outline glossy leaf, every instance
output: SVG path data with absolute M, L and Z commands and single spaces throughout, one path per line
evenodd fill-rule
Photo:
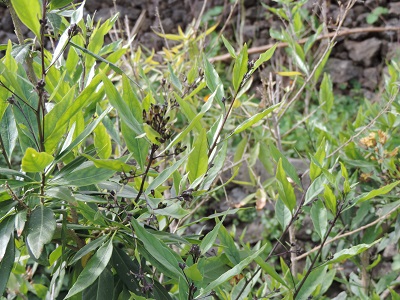
M 286 228 L 289 224 L 292 217 L 290 210 L 288 209 L 281 199 L 278 198 L 275 205 L 275 215 L 283 230 L 287 229 Z
M 400 183 L 400 179 L 399 181 L 397 181 L 382 187 L 378 189 L 372 190 L 371 192 L 365 193 L 355 198 L 354 201 L 355 204 L 364 202 L 378 196 L 387 194 L 388 193 Z
M 11 0 L 11 3 L 19 18 L 36 36 L 40 41 L 40 25 L 39 21 L 42 17 L 42 7 L 40 1 L 22 0 Z
M 100 274 L 93 284 L 83 290 L 82 299 L 103 300 L 108 300 L 113 299 L 114 281 L 113 275 L 111 271 L 106 267 Z
M 178 161 L 176 162 L 171 166 L 165 169 L 150 183 L 145 192 L 147 194 L 148 194 L 153 190 L 154 190 L 162 184 L 166 182 L 168 178 L 170 178 L 175 171 L 187 160 L 189 154 L 187 154 Z
M 325 202 L 326 207 L 335 215 L 336 213 L 336 209 L 337 205 L 336 201 L 336 197 L 330 187 L 326 184 L 323 185 L 325 186 L 323 195 Z
M 11 159 L 14 148 L 15 148 L 18 137 L 18 133 L 16 124 L 12 111 L 11 107 L 8 107 L 5 111 L 4 115 L 1 117 L 0 115 L 0 134 L 5 151 L 9 159 Z
M 139 224 L 134 217 L 131 222 L 136 234 L 138 238 L 143 244 L 145 248 L 148 252 L 159 264 L 163 265 L 165 269 L 163 271 L 170 277 L 176 279 L 183 276 L 182 270 L 179 267 L 179 262 L 183 262 L 181 258 L 175 255 L 175 253 L 153 235 L 149 233 Z
M 72 2 L 74 1 L 72 0 L 52 0 L 50 3 L 50 10 L 53 10 L 61 8 L 68 5 Z
M 267 52 L 262 53 L 254 64 L 252 71 L 253 72 L 259 68 L 263 63 L 267 61 L 271 58 L 275 51 L 277 46 L 277 44 L 276 44 L 271 48 L 266 51 Z
M 214 227 L 210 232 L 206 234 L 206 235 L 201 242 L 200 245 L 201 254 L 204 255 L 213 245 L 218 235 L 219 230 L 225 218 L 225 215 Z
M 315 202 L 314 202 L 311 209 L 311 218 L 315 229 L 321 240 L 324 238 L 328 225 L 327 212 L 325 207 L 322 202 L 319 200 Z
M 213 94 L 214 93 L 215 93 L 215 97 L 219 105 L 223 107 L 225 105 L 221 102 L 225 95 L 223 87 L 222 82 L 218 74 L 212 65 L 208 60 L 208 59 L 204 58 L 203 60 L 204 64 L 204 71 L 205 79 L 207 86 Z M 210 100 L 210 98 L 209 98 L 207 104 Z
M 74 140 L 61 151 L 61 153 L 56 156 L 55 161 L 57 162 L 64 158 L 66 155 L 70 153 L 70 151 L 80 144 L 85 138 L 91 134 L 96 127 L 106 115 L 110 112 L 112 108 L 110 107 L 109 107 L 98 117 L 83 130 Z
M 0 262 L 0 295 L 3 295 L 7 285 L 15 259 L 15 245 L 14 238 L 13 234 L 12 234 L 6 248 L 5 254 L 4 256 Z
M 350 248 L 346 249 L 344 249 L 334 254 L 333 258 L 332 259 L 327 261 L 321 265 L 321 267 L 327 265 L 335 263 L 339 263 L 345 260 L 355 256 L 367 250 L 380 241 L 380 239 L 379 239 L 370 244 L 359 244 Z
M 334 100 L 332 82 L 329 75 L 326 73 L 324 73 L 323 79 L 321 83 L 319 94 L 319 104 L 323 104 L 323 108 L 326 113 L 329 114 L 333 106 Z
M 237 56 L 235 51 L 231 44 L 226 39 L 223 35 L 221 37 L 223 42 L 225 46 L 232 58 L 236 58 Z
M 26 172 L 40 172 L 44 170 L 54 159 L 53 156 L 50 155 L 44 152 L 38 152 L 34 149 L 32 148 L 28 148 L 25 153 L 22 159 L 22 170 Z
M 219 229 L 218 237 L 220 241 L 222 247 L 224 247 L 224 252 L 232 263 L 232 264 L 236 265 L 240 263 L 240 255 L 239 251 L 236 246 L 232 237 L 228 232 L 225 227 L 221 224 L 220 228 Z
M 87 186 L 92 184 L 96 184 L 106 180 L 110 178 L 115 172 L 114 170 L 106 169 L 100 169 L 95 166 L 93 162 L 85 162 L 78 167 L 70 173 L 63 176 L 58 176 L 52 179 L 49 183 L 60 185 L 66 185 L 78 187 L 83 186 Z
M 76 281 L 69 291 L 65 299 L 69 298 L 84 290 L 94 283 L 106 267 L 111 257 L 113 250 L 112 240 L 109 240 L 108 242 L 101 246 L 93 256 L 92 256 L 83 270 L 79 275 Z
M 297 187 L 301 187 L 302 185 L 296 170 L 294 167 L 285 156 L 280 152 L 276 146 L 271 143 L 269 145 L 270 152 L 274 160 L 277 162 L 281 159 L 283 168 L 287 175 L 296 183 Z
M 205 289 L 203 289 L 198 297 L 200 297 L 206 295 L 216 288 L 217 287 L 222 284 L 229 280 L 230 278 L 237 275 L 241 273 L 244 268 L 246 267 L 264 251 L 267 245 L 266 243 L 264 246 L 263 246 L 257 251 L 247 257 L 238 264 L 220 276 L 215 280 L 208 285 Z
M 94 130 L 94 145 L 97 151 L 98 156 L 102 159 L 106 159 L 110 157 L 112 153 L 112 148 L 110 135 L 108 133 L 104 125 L 100 122 L 96 128 Z
M 205 129 L 203 129 L 200 134 L 195 140 L 193 144 L 193 149 L 189 155 L 188 160 L 187 166 L 187 170 L 189 173 L 189 179 L 192 184 L 195 180 L 203 175 L 207 172 L 208 166 L 208 145 L 206 133 Z
M 248 60 L 247 45 L 245 44 L 237 57 L 233 68 L 232 81 L 235 93 L 236 91 L 237 93 L 242 84 L 244 77 L 247 72 L 248 68 Z
M 140 135 L 144 133 L 143 128 L 141 124 L 134 116 L 128 106 L 119 93 L 111 81 L 106 75 L 102 74 L 102 80 L 104 84 L 105 91 L 107 95 L 108 99 L 112 106 L 116 109 L 118 113 L 121 118 L 130 129 L 134 131 L 135 134 Z
M 281 105 L 278 103 L 268 108 L 261 112 L 254 115 L 245 121 L 240 124 L 234 131 L 233 134 L 237 134 L 245 130 L 255 124 L 261 120 Z
M 303 285 L 299 291 L 297 296 L 296 299 L 301 300 L 307 300 L 308 298 L 320 284 L 322 284 L 325 279 L 326 273 L 328 268 L 327 266 L 324 268 L 315 268 L 309 275 L 305 281 Z
M 288 209 L 290 209 L 291 214 L 296 206 L 296 198 L 293 187 L 288 180 L 285 172 L 282 165 L 282 161 L 281 158 L 278 162 L 276 174 L 276 178 L 278 183 L 278 189 L 280 198 Z
M 6 252 L 11 236 L 13 236 L 15 218 L 16 217 L 12 215 L 5 218 L 1 221 L 0 226 L 0 262 L 2 261 Z
M 56 222 L 53 211 L 49 208 L 42 205 L 40 205 L 34 209 L 29 218 L 27 229 L 27 234 L 26 241 L 27 245 L 32 253 L 36 259 L 39 259 L 41 255 L 45 245 L 51 242 L 53 236 L 56 228 Z
M 68 264 L 71 265 L 75 264 L 77 262 L 85 256 L 87 255 L 98 248 L 105 242 L 108 237 L 109 236 L 104 235 L 94 240 L 87 244 L 83 247 L 76 253 L 72 259 Z

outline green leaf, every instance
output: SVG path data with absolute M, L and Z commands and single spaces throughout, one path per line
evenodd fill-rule
M 278 103 L 268 108 L 261 112 L 254 115 L 250 118 L 243 122 L 234 130 L 232 134 L 237 134 L 245 130 L 258 122 L 269 114 L 281 105 Z
M 314 202 L 311 209 L 311 218 L 314 225 L 314 228 L 322 241 L 324 237 L 328 226 L 327 216 L 327 212 L 326 209 L 323 204 L 319 199 L 318 201 Z
M 326 207 L 335 215 L 336 213 L 337 204 L 336 202 L 336 198 L 333 192 L 329 186 L 330 185 L 324 184 L 324 191 L 323 195 L 325 202 Z
M 327 261 L 321 265 L 319 266 L 321 267 L 326 265 L 330 265 L 330 264 L 343 262 L 343 261 L 355 256 L 361 253 L 370 248 L 377 243 L 382 239 L 379 239 L 370 244 L 360 244 L 347 249 L 344 249 L 334 254 L 333 258 L 332 259 Z
M 61 8 L 68 5 L 72 2 L 74 1 L 72 0 L 52 0 L 50 3 L 50 10 L 53 10 Z
M 143 128 L 141 124 L 135 117 L 124 100 L 111 81 L 103 72 L 101 75 L 107 97 L 111 105 L 116 109 L 118 113 L 121 118 L 129 128 L 133 130 L 136 135 L 140 135 L 144 133 Z
M 277 47 L 277 44 L 276 44 L 271 48 L 269 49 L 265 52 L 261 54 L 255 63 L 252 69 L 252 73 L 253 72 L 259 68 L 262 64 L 270 59 L 274 53 Z
M 289 224 L 292 217 L 290 210 L 288 209 L 281 199 L 278 198 L 275 205 L 275 215 L 283 230 L 287 229 L 286 228 Z
M 121 121 L 121 132 L 125 140 L 128 150 L 132 153 L 133 157 L 138 163 L 139 167 L 140 165 L 141 170 L 144 170 L 144 167 L 146 162 L 147 154 L 148 156 L 149 143 L 146 139 L 142 138 L 136 138 L 139 136 L 133 132 L 125 123 L 126 122 Z
M 34 149 L 32 148 L 28 148 L 25 153 L 24 157 L 22 159 L 22 170 L 26 172 L 40 172 L 42 171 L 54 160 L 53 156 L 50 155 L 44 152 L 38 152 Z
M 222 223 L 219 229 L 218 237 L 222 246 L 224 247 L 224 252 L 232 263 L 232 264 L 236 265 L 240 263 L 240 255 L 239 251 L 236 246 L 233 239 L 224 226 L 223 227 Z
M 12 216 L 5 217 L 0 224 L 0 261 L 2 261 L 7 250 L 8 244 L 12 235 L 13 235 L 14 228 L 15 216 L 12 215 Z
M 257 251 L 247 257 L 238 264 L 220 276 L 215 280 L 210 283 L 205 289 L 201 290 L 200 295 L 198 295 L 198 298 L 202 296 L 206 295 L 220 285 L 224 283 L 234 276 L 235 276 L 241 273 L 244 268 L 249 266 L 249 264 L 261 254 L 265 249 L 267 245 L 266 243 L 264 246 L 263 246 Z
M 326 272 L 328 268 L 327 266 L 324 268 L 315 268 L 309 275 L 306 279 L 303 285 L 299 291 L 297 296 L 296 299 L 301 300 L 307 300 L 308 298 L 320 284 L 322 284 L 325 279 L 326 273 Z
M 183 263 L 183 260 L 178 256 L 168 247 L 151 234 L 146 231 L 137 221 L 134 217 L 131 222 L 134 229 L 135 233 L 138 238 L 143 244 L 144 248 L 163 268 L 162 272 L 171 278 L 177 280 L 184 277 L 182 271 L 179 267 L 179 262 Z
M 175 75 L 173 70 L 170 64 L 168 64 L 168 68 L 171 81 L 172 85 L 176 87 L 181 93 L 182 91 L 182 85 L 178 77 Z
M 98 156 L 102 159 L 106 159 L 109 158 L 112 153 L 112 148 L 110 136 L 107 132 L 106 128 L 105 127 L 102 123 L 99 123 L 97 127 L 94 130 L 94 145 L 97 151 Z
M 18 137 L 18 133 L 16 124 L 12 111 L 11 107 L 8 107 L 5 112 L 2 118 L 0 115 L 0 134 L 3 144 L 3 146 L 7 155 L 9 159 L 11 159 L 14 148 L 15 148 Z
M 17 14 L 19 19 L 34 33 L 39 40 L 41 39 L 40 32 L 40 25 L 39 21 L 42 17 L 42 10 L 41 1 L 21 0 L 11 0 L 11 3 Z
M 280 275 L 275 271 L 274 267 L 273 267 L 268 264 L 259 256 L 253 260 L 268 274 L 278 282 L 285 286 L 286 287 L 288 287 L 287 283 L 286 283 Z
M 124 161 L 128 160 L 127 159 L 126 157 L 121 157 L 117 159 L 96 159 L 88 155 L 83 153 L 82 156 L 92 161 L 97 168 L 101 168 L 106 169 L 122 172 L 128 173 L 129 171 L 137 169 L 133 166 L 131 166 L 125 163 Z
M 73 265 L 83 257 L 91 252 L 95 250 L 103 244 L 108 237 L 108 236 L 105 235 L 93 240 L 80 249 L 79 250 L 68 264 L 69 265 Z
M 184 272 L 188 278 L 194 281 L 202 281 L 203 279 L 203 277 L 198 268 L 197 264 L 193 264 L 193 265 L 184 269 Z
M 113 275 L 111 271 L 106 267 L 100 274 L 93 284 L 83 290 L 82 299 L 103 300 L 108 300 L 113 299 L 114 281 Z
M 212 65 L 205 56 L 203 60 L 204 64 L 204 71 L 205 79 L 207 86 L 213 94 L 214 93 L 215 93 L 215 97 L 218 103 L 221 107 L 224 107 L 222 100 L 225 96 L 223 87 L 222 82 L 218 74 Z M 209 98 L 206 104 L 210 102 L 210 98 Z
M 277 167 L 276 176 L 276 178 L 278 182 L 278 189 L 280 198 L 288 209 L 290 209 L 291 214 L 296 206 L 296 197 L 295 195 L 293 186 L 289 183 L 282 165 L 282 159 L 279 159 Z
M 187 154 L 178 161 L 168 168 L 165 169 L 150 183 L 145 192 L 146 194 L 150 194 L 152 189 L 153 190 L 154 190 L 162 184 L 166 182 L 168 178 L 170 178 L 175 171 L 187 160 L 189 154 Z
M 213 245 L 218 235 L 219 230 L 225 218 L 225 216 L 223 216 L 222 220 L 218 222 L 212 230 L 205 236 L 201 242 L 200 246 L 201 254 L 204 255 Z
M 283 154 L 271 143 L 269 143 L 269 146 L 270 152 L 274 160 L 277 162 L 281 159 L 283 168 L 287 175 L 296 183 L 297 187 L 301 187 L 302 185 L 296 170 L 295 168 Z
M 237 57 L 236 53 L 233 47 L 232 46 L 224 36 L 222 35 L 221 37 L 223 42 L 225 46 L 232 58 L 236 59 Z
M 96 253 L 92 256 L 83 270 L 79 275 L 76 281 L 69 291 L 65 299 L 69 298 L 78 293 L 83 291 L 96 281 L 96 280 L 105 269 L 111 257 L 113 250 L 112 240 L 110 239 L 109 241 L 100 247 Z
M 306 193 L 304 205 L 308 204 L 310 202 L 316 198 L 324 189 L 324 183 L 328 182 L 327 181 L 325 177 L 326 176 L 320 175 L 322 176 L 317 177 L 311 184 Z
M 206 133 L 206 129 L 203 129 L 200 134 L 195 140 L 193 145 L 193 149 L 188 157 L 187 170 L 189 173 L 188 177 L 190 182 L 193 183 L 196 179 L 200 177 L 206 173 L 208 168 L 208 145 Z
M 330 78 L 330 74 L 324 73 L 322 82 L 321 83 L 319 94 L 319 102 L 320 104 L 324 103 L 322 107 L 327 114 L 329 114 L 333 106 L 334 100 L 332 82 Z
M 359 196 L 354 199 L 354 204 L 362 203 L 363 202 L 378 196 L 383 195 L 388 193 L 395 187 L 400 183 L 400 179 L 399 181 L 394 182 L 383 187 L 378 189 L 373 190 L 367 193 L 363 193 L 363 194 Z
M 55 177 L 48 182 L 54 185 L 65 185 L 78 187 L 83 186 L 87 186 L 92 184 L 96 184 L 106 180 L 110 178 L 115 172 L 114 170 L 99 168 L 96 167 L 93 162 L 86 162 L 77 167 L 74 171 L 64 176 L 59 176 Z
M 134 276 L 134 274 L 139 274 L 140 266 L 135 259 L 134 260 L 125 253 L 124 250 L 118 247 L 114 247 L 111 260 L 113 267 L 120 279 L 129 290 L 140 296 L 144 294 L 140 292 L 140 287 L 138 281 Z
M 237 93 L 242 84 L 244 77 L 247 72 L 248 68 L 248 60 L 247 45 L 245 44 L 237 57 L 233 68 L 232 81 L 235 93 L 236 91 Z
M 10 240 L 7 244 L 7 247 L 4 256 L 0 262 L 0 295 L 3 295 L 7 285 L 14 262 L 15 258 L 15 246 L 14 237 L 12 233 Z
M 62 159 L 68 154 L 77 146 L 88 136 L 91 134 L 96 127 L 109 112 L 111 111 L 112 107 L 108 107 L 105 111 L 84 129 L 75 139 L 75 140 L 66 147 L 61 151 L 61 153 L 56 156 L 55 161 L 56 162 L 60 161 Z
M 311 159 L 310 170 L 309 174 L 311 181 L 314 181 L 322 172 L 322 163 L 326 156 L 325 147 L 326 142 L 324 138 L 323 140 L 318 147 L 317 151 L 314 157 L 310 154 Z M 315 158 L 315 163 L 314 161 Z
M 40 205 L 36 208 L 35 208 L 31 214 L 28 222 L 27 231 L 26 243 L 32 253 L 36 259 L 39 259 L 41 255 L 45 245 L 51 242 L 53 236 L 56 228 L 56 222 L 53 211 L 49 208 L 42 205 Z

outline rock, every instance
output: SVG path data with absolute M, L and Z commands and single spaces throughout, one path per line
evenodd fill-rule
M 363 71 L 361 67 L 355 66 L 351 60 L 340 60 L 342 59 L 331 58 L 328 62 L 326 68 L 330 75 L 331 73 L 331 78 L 333 83 L 345 83 L 352 79 L 356 78 L 360 76 L 361 76 L 362 72 Z
M 370 68 L 367 68 L 363 70 L 363 77 L 360 81 L 360 82 L 364 88 L 365 87 L 372 91 L 374 91 L 377 87 L 379 82 L 379 78 L 380 72 L 377 68 L 373 67 Z
M 396 2 L 394 3 L 389 3 L 389 14 L 400 15 L 400 2 Z
M 359 42 L 349 40 L 345 40 L 344 44 L 349 53 L 349 57 L 356 62 L 360 62 L 366 67 L 371 66 L 373 60 L 379 52 L 382 45 L 382 41 L 376 38 L 372 38 Z

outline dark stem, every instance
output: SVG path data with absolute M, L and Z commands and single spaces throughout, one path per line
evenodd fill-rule
M 292 299 L 296 299 L 297 296 L 305 282 L 307 278 L 313 270 L 316 262 L 319 257 L 326 242 L 338 219 L 344 207 L 343 203 L 341 203 L 337 210 L 336 214 L 334 218 L 331 223 L 331 225 L 328 230 L 326 234 L 316 255 L 312 261 L 310 266 L 307 271 L 307 272 L 301 281 L 298 287 L 296 289 L 295 287 L 295 292 Z
M 0 136 L 0 145 L 3 156 L 6 162 L 9 169 L 12 169 L 12 166 L 7 154 L 1 135 Z
M 297 218 L 301 212 L 305 199 L 306 192 L 304 192 L 300 201 L 300 203 L 298 207 L 292 217 L 289 223 L 286 227 L 284 231 L 277 240 L 269 254 L 265 260 L 265 262 L 266 262 L 271 259 L 274 255 L 274 253 L 279 245 L 282 244 L 281 240 L 282 240 L 284 236 L 288 233 L 289 229 Z M 261 270 L 263 268 L 259 267 L 257 269 L 252 276 L 248 279 L 246 279 L 246 283 L 245 284 L 240 291 L 236 298 L 236 300 L 240 299 L 241 296 L 247 286 Z
M 143 175 L 140 188 L 134 202 L 138 202 L 139 199 L 143 192 L 144 185 L 149 171 L 153 161 L 155 159 L 154 156 L 155 153 L 158 148 L 158 145 L 154 144 L 153 144 L 151 148 L 150 156 L 149 157 L 149 161 L 145 171 Z

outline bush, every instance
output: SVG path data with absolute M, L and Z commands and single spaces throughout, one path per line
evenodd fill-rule
M 398 67 L 395 61 L 389 65 L 384 108 L 367 103 L 344 132 L 328 127 L 335 108 L 333 89 L 329 74 L 322 71 L 334 42 L 332 40 L 318 59 L 310 60 L 310 52 L 323 25 L 301 47 L 293 33 L 282 31 L 281 38 L 289 44 L 287 50 L 295 65 L 295 70 L 282 70 L 277 74 L 296 78 L 290 90 L 279 90 L 264 103 L 249 96 L 254 72 L 271 59 L 278 45 L 262 53 L 255 62 L 249 60 L 247 44 L 236 51 L 226 38 L 217 39 L 216 25 L 201 33 L 193 25 L 176 35 L 159 34 L 175 42 L 171 49 L 164 49 L 161 63 L 140 48 L 131 53 L 128 41 L 120 40 L 105 44 L 105 37 L 115 24 L 117 17 L 95 24 L 91 17 L 83 18 L 83 4 L 76 8 L 68 1 L 34 2 L 26 0 L 8 1 L 18 33 L 20 19 L 36 37 L 25 41 L 20 35 L 20 45 L 6 44 L 5 55 L 0 61 L 0 97 L 7 100 L 0 103 L 2 158 L 0 200 L 0 291 L 4 297 L 22 299 L 244 299 L 259 298 L 306 299 L 313 296 L 324 298 L 336 280 L 346 286 L 344 293 L 357 298 L 376 297 L 388 292 L 397 297 L 393 289 L 397 267 L 378 282 L 373 281 L 369 273 L 380 261 L 380 253 L 387 245 L 398 244 L 396 215 L 400 202 L 392 200 L 398 184 L 397 140 L 393 134 L 397 124 Z M 200 209 L 238 174 L 247 151 L 253 156 L 248 162 L 249 169 L 260 160 L 268 170 L 276 169 L 274 178 L 263 182 L 253 176 L 258 190 L 248 198 L 248 206 L 255 204 L 261 212 L 269 198 L 275 203 L 273 215 L 280 225 L 279 239 L 261 240 L 254 244 L 241 242 L 223 224 L 228 215 L 248 218 L 246 205 L 205 215 Z M 284 123 L 289 125 L 288 140 L 299 137 L 298 124 L 305 124 L 315 148 L 306 144 L 301 153 L 309 159 L 309 187 L 304 186 L 289 158 L 290 153 L 278 128 Z M 224 44 L 233 61 L 232 77 L 222 76 L 209 61 L 203 46 L 206 40 Z M 305 89 L 317 90 L 315 107 L 318 119 L 309 116 L 292 125 L 292 116 L 299 117 L 297 104 Z M 302 254 L 295 237 L 299 222 L 311 218 L 315 246 Z M 293 2 L 281 9 L 270 9 L 285 19 L 289 9 L 295 21 L 295 33 L 305 34 L 302 3 Z M 225 182 L 218 181 L 228 155 L 228 149 L 234 149 L 232 176 Z M 359 269 L 348 276 L 340 275 L 335 266 L 347 260 L 354 262 Z M 45 48 L 47 39 L 59 42 L 51 52 Z M 367 252 L 373 248 L 377 259 L 370 262 Z M 345 7 L 341 22 L 352 5 L 353 1 Z M 306 257 L 306 265 L 300 266 L 297 261 Z M 206 224 L 214 224 L 210 230 L 200 229 Z M 386 221 L 382 228 L 374 226 Z M 366 126 L 367 116 L 372 119 Z

